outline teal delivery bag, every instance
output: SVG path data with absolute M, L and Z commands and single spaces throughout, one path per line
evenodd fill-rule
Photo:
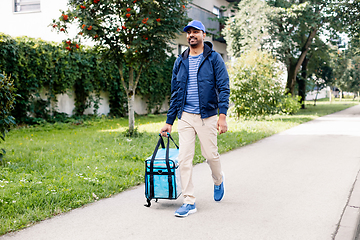
M 161 135 L 158 142 L 156 146 L 153 154 L 145 160 L 145 195 L 148 203 L 144 206 L 150 207 L 152 198 L 157 200 L 160 199 L 177 199 L 181 194 L 181 190 L 178 159 L 179 148 L 174 141 L 170 134 L 168 134 L 168 139 L 167 144 L 165 149 L 164 141 Z M 170 148 L 170 139 L 175 144 L 176 148 Z M 159 149 L 160 144 L 162 148 Z

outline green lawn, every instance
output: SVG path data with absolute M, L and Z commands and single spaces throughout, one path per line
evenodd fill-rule
M 122 133 L 127 127 L 127 119 L 114 119 L 100 118 L 84 122 L 80 125 L 72 124 L 57 124 L 26 128 L 13 129 L 8 135 L 5 143 L 0 143 L 0 148 L 5 148 L 7 153 L 0 169 L 0 235 L 26 227 L 36 222 L 81 206 L 99 199 L 109 197 L 130 187 L 142 183 L 144 178 L 144 160 L 151 155 L 158 138 L 158 132 L 165 122 L 166 115 L 147 116 L 137 117 L 136 124 L 142 135 L 136 138 L 125 137 Z M 336 101 L 330 104 L 320 100 L 315 108 L 310 101 L 306 109 L 293 116 L 277 116 L 267 117 L 262 120 L 237 120 L 233 118 L 228 118 L 229 132 L 218 137 L 219 151 L 222 153 L 256 141 L 321 116 L 345 109 L 359 103 L 349 100 L 340 102 Z M 194 163 L 203 162 L 198 141 L 197 141 Z M 173 130 L 173 138 L 178 141 L 177 126 L 176 121 Z

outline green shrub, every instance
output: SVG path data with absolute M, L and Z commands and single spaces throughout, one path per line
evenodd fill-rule
M 302 98 L 299 96 L 294 97 L 290 94 L 289 94 L 285 96 L 284 96 L 281 101 L 279 106 L 282 112 L 286 114 L 294 114 L 298 112 L 300 110 L 301 106 L 300 99 Z
M 283 88 L 279 79 L 281 73 L 278 69 L 275 59 L 269 54 L 261 51 L 253 50 L 244 54 L 236 60 L 229 70 L 231 91 L 230 100 L 235 104 L 233 108 L 234 114 L 238 117 L 242 116 L 245 117 L 261 116 L 280 113 L 281 111 L 280 105 L 283 100 L 284 92 Z
M 138 93 L 142 96 L 147 98 L 147 108 L 148 113 L 151 113 L 153 109 L 155 113 L 159 113 L 161 106 L 164 102 L 166 98 L 171 92 L 171 83 L 172 71 L 173 65 L 176 59 L 174 56 L 170 56 L 169 58 L 157 63 L 153 63 L 148 69 L 146 69 L 140 78 L 138 89 Z
M 13 110 L 15 103 L 15 98 L 17 95 L 15 92 L 15 88 L 12 80 L 4 73 L 4 74 L 0 74 L 0 139 L 5 142 L 5 136 L 9 130 L 10 130 L 11 126 L 15 124 L 14 118 L 11 114 L 12 109 Z M 5 153 L 5 149 L 1 149 L 0 154 L 0 162 L 2 162 L 2 159 Z

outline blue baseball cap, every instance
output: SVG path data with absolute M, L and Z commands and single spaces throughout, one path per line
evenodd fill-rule
M 205 32 L 205 27 L 202 23 L 202 22 L 195 20 L 194 20 L 189 23 L 188 24 L 183 30 L 185 32 L 187 32 L 188 29 L 192 27 L 202 31 Z

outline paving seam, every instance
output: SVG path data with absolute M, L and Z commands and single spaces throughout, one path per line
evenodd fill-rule
M 333 240 L 356 240 L 357 235 L 359 230 L 360 218 L 360 202 L 357 198 L 360 194 L 360 170 L 359 170 L 351 190 L 349 196 L 348 200 L 345 206 L 336 229 L 333 235 Z

